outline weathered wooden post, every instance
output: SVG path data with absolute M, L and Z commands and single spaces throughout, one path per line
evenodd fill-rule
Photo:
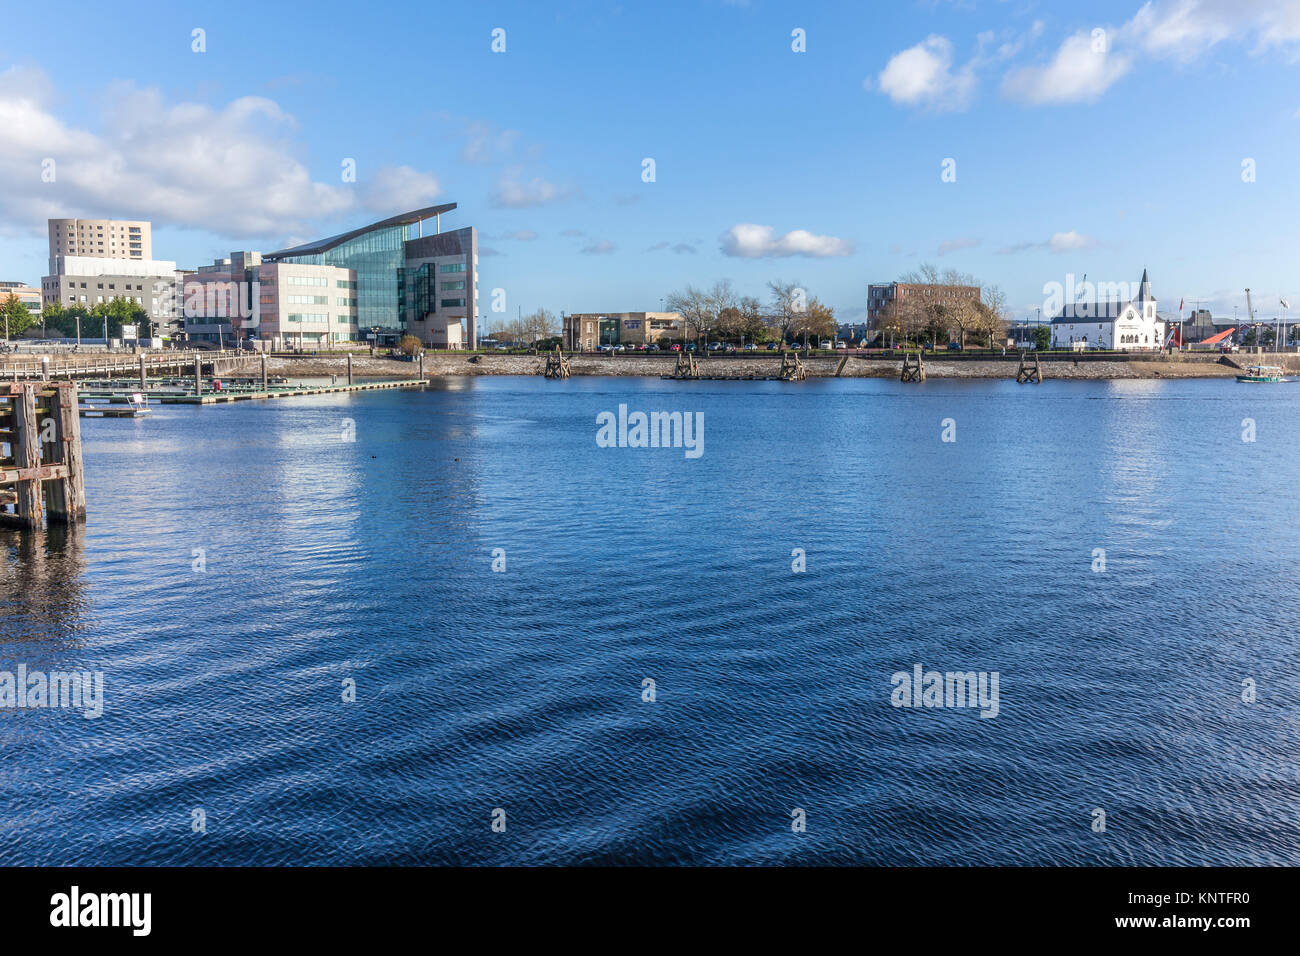
M 350 351 L 347 354 L 347 381 L 348 385 L 353 385 L 353 370 L 352 355 Z
M 65 475 L 46 482 L 46 512 L 50 522 L 70 524 L 84 520 L 86 512 L 80 427 L 78 392 L 76 384 L 70 381 L 57 384 L 51 402 L 51 411 L 55 426 L 54 444 L 51 453 L 51 463 L 65 466 Z
M 15 483 L 16 501 L 14 518 L 21 527 L 40 528 L 42 516 L 41 489 L 40 481 L 33 475 L 40 465 L 40 425 L 37 419 L 36 402 L 36 386 L 15 386 L 13 393 L 13 449 L 15 464 L 21 475 Z M 20 477 L 24 470 L 32 474 L 27 478 Z
M 200 356 L 196 355 L 194 361 L 194 372 L 195 392 L 196 396 L 202 396 L 201 361 Z
M 422 348 L 418 353 L 419 373 L 419 378 L 423 381 L 425 377 L 424 370 L 424 352 Z
M 147 392 L 147 386 L 146 355 L 142 352 L 139 356 L 139 376 L 140 388 L 142 392 Z
M 260 355 L 261 387 L 264 393 L 269 391 L 268 382 L 267 357 L 263 351 Z

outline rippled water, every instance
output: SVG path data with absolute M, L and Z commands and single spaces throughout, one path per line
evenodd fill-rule
M 443 381 L 425 392 L 384 392 L 199 408 L 165 407 L 146 420 L 85 420 L 89 522 L 71 535 L 0 532 L 0 668 L 102 670 L 107 684 L 102 718 L 61 710 L 0 710 L 0 863 L 956 863 L 1300 863 L 1299 556 L 1296 545 L 1300 388 L 1215 381 L 997 382 L 822 380 L 799 384 L 481 378 Z M 633 410 L 704 412 L 705 450 L 597 448 L 595 417 L 623 403 Z M 892 673 L 928 669 L 999 672 L 1000 712 L 891 707 Z M 806 810 L 807 832 L 792 832 L 792 809 Z M 807 572 L 792 573 L 793 549 L 806 551 Z M 1257 441 L 1242 442 L 1242 419 L 1256 421 Z M 957 442 L 940 441 L 945 418 L 955 420 Z M 506 572 L 491 571 L 494 548 L 505 549 Z M 657 700 L 642 701 L 643 679 L 653 678 Z M 1255 681 L 1256 702 L 1242 702 L 1244 679 Z M 506 832 L 492 831 L 494 809 L 505 810 Z M 1096 808 L 1106 811 L 1106 832 L 1091 830 Z M 1092 571 L 1095 548 L 1105 549 L 1106 571 Z

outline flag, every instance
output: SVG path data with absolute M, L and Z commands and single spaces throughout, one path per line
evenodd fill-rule
M 1283 308 L 1290 308 L 1289 302 L 1283 298 L 1279 300 Z
M 1179 312 L 1180 314 L 1184 306 L 1185 299 L 1180 299 Z

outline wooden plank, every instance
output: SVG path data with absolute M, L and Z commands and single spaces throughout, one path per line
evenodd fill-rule
M 17 497 L 14 516 L 16 523 L 24 527 L 39 528 L 42 520 L 41 485 L 39 479 L 40 459 L 40 424 L 36 416 L 35 388 L 24 388 L 20 395 L 15 396 L 16 432 L 13 448 L 17 466 L 15 478 Z
M 50 522 L 73 523 L 84 520 L 86 511 L 82 451 L 79 420 L 80 416 L 76 385 L 72 381 L 59 384 L 59 414 L 56 419 L 56 438 L 53 459 L 66 467 L 67 473 L 58 480 L 47 484 L 47 515 Z

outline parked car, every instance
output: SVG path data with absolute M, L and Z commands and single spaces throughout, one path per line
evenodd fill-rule
M 613 346 L 613 351 L 618 353 L 625 352 L 626 350 L 625 346 L 620 343 Z
M 697 351 L 697 347 L 696 343 L 688 343 L 686 347 L 686 351 L 693 352 Z
M 838 340 L 835 344 L 835 349 L 847 349 L 847 343 L 843 340 Z
M 962 347 L 960 343 L 956 342 L 949 342 L 947 346 L 949 351 L 961 351 Z
M 744 346 L 744 351 L 756 351 L 759 347 L 754 343 L 749 343 Z
M 644 347 L 647 352 L 656 352 L 661 351 L 660 346 L 654 343 L 652 343 Z
M 682 347 L 680 343 L 675 343 L 670 346 L 670 350 L 677 352 L 681 351 Z

